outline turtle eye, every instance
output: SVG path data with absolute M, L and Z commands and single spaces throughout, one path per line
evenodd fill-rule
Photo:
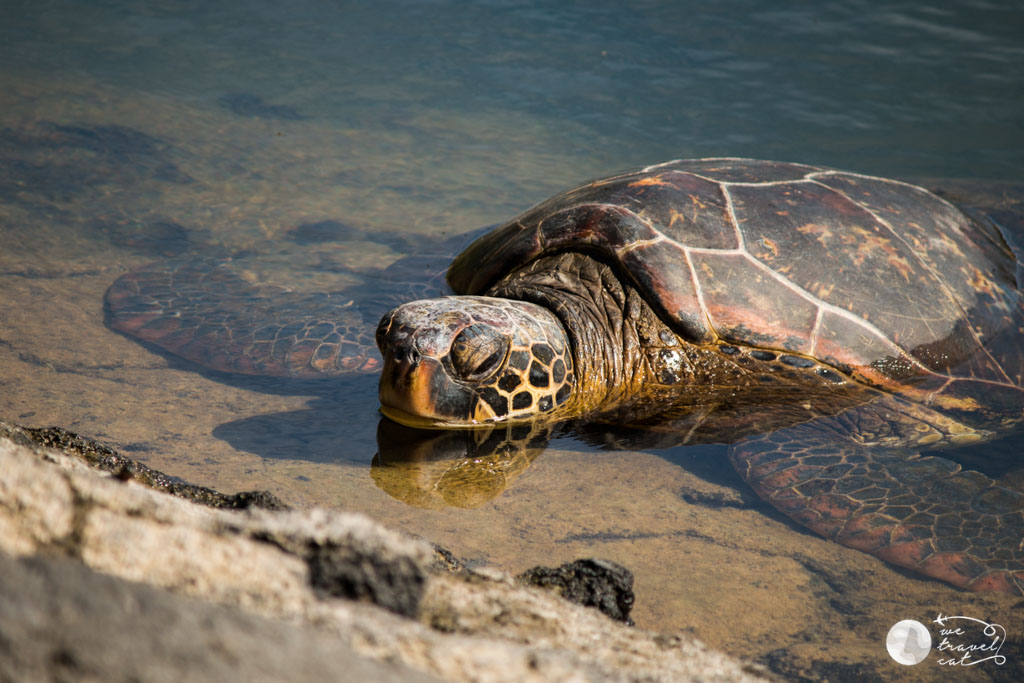
M 510 346 L 509 339 L 489 325 L 477 323 L 464 328 L 456 337 L 452 345 L 450 353 L 451 365 L 461 380 L 480 381 L 486 379 L 501 367 Z

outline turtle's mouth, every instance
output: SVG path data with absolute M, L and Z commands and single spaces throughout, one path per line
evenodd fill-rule
M 421 429 L 446 430 L 455 429 L 473 429 L 494 426 L 495 420 L 477 420 L 467 421 L 463 419 L 446 419 L 442 417 L 431 417 L 412 413 L 397 407 L 387 405 L 382 398 L 379 410 L 386 417 L 393 421 L 405 426 Z
M 450 425 L 439 419 L 421 416 L 413 414 L 399 408 L 386 405 L 382 402 L 380 408 L 380 412 L 389 419 L 399 424 L 410 427 L 421 429 L 441 429 L 450 428 L 458 425 Z
M 482 426 L 493 416 L 481 409 L 479 401 L 472 390 L 455 382 L 451 379 L 438 359 L 429 357 L 413 357 L 408 354 L 389 353 L 385 357 L 379 388 L 380 411 L 387 417 L 401 424 L 412 427 L 430 429 L 472 428 Z

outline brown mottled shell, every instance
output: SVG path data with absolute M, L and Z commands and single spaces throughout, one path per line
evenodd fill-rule
M 906 183 L 798 164 L 737 159 L 704 159 L 674 161 L 590 183 L 548 200 L 471 244 L 454 262 L 447 277 L 456 293 L 484 293 L 494 282 L 543 254 L 566 250 L 589 250 L 620 268 L 685 340 L 702 345 L 721 341 L 792 352 L 816 358 L 865 381 L 897 389 L 910 381 L 926 392 L 942 393 L 960 378 L 977 378 L 990 385 L 1021 386 L 1021 299 L 1015 277 L 1016 258 L 994 228 L 971 219 L 954 206 L 923 189 Z M 977 394 L 977 383 L 969 382 L 948 396 Z

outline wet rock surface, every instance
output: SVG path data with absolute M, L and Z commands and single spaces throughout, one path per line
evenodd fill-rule
M 0 651 L 20 653 L 6 659 L 0 678 L 139 680 L 224 680 L 227 671 L 248 680 L 318 680 L 343 672 L 361 680 L 427 680 L 431 675 L 448 680 L 751 680 L 762 675 L 754 668 L 710 650 L 693 639 L 627 628 L 598 613 L 494 571 L 467 570 L 447 552 L 384 528 L 362 516 L 321 509 L 294 511 L 216 509 L 165 493 L 157 472 L 124 478 L 92 467 L 99 445 L 66 435 L 53 441 L 68 452 L 41 447 L 18 426 L 0 422 Z M 607 587 L 625 585 L 628 576 L 609 563 L 584 561 L 575 568 L 551 570 L 576 594 L 602 604 Z M 124 458 L 113 451 L 102 456 Z
M 253 507 L 271 510 L 285 510 L 289 507 L 268 491 L 247 491 L 234 494 L 224 494 L 206 487 L 196 486 L 165 474 L 127 457 L 108 447 L 58 427 L 39 428 L 21 427 L 0 421 L 0 435 L 22 445 L 35 445 L 53 448 L 78 457 L 91 466 L 114 475 L 122 480 L 135 479 L 147 487 L 215 508 L 242 509 Z
M 577 604 L 596 608 L 611 618 L 631 626 L 635 624 L 629 614 L 636 599 L 633 590 L 633 575 L 628 569 L 614 562 L 596 559 L 581 559 L 555 568 L 537 567 L 528 570 L 517 577 L 522 583 L 552 590 L 562 597 Z

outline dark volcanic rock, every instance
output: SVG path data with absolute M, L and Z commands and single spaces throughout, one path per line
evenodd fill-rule
M 629 625 L 635 624 L 629 615 L 635 600 L 633 589 L 633 575 L 628 569 L 614 562 L 596 559 L 580 559 L 557 568 L 535 567 L 519 575 L 517 579 L 526 584 L 553 590 L 566 599 L 584 606 L 595 607 L 611 618 Z
M 406 557 L 391 557 L 355 545 L 318 544 L 310 550 L 307 558 L 312 586 L 321 594 L 326 596 L 369 601 L 403 616 L 416 617 L 428 576 L 418 564 Z
M 224 494 L 209 488 L 193 485 L 153 469 L 121 454 L 109 447 L 58 427 L 40 428 L 20 427 L 0 420 L 0 435 L 22 445 L 50 447 L 83 460 L 91 466 L 115 475 L 124 480 L 133 479 L 146 486 L 211 507 L 238 510 L 253 508 L 272 510 L 285 510 L 289 507 L 270 492 L 261 490 Z

